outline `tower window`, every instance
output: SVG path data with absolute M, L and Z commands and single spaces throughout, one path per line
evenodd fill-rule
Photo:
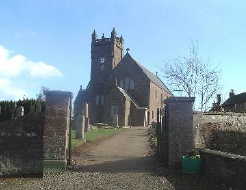
M 105 58 L 103 57 L 101 57 L 98 59 L 99 63 L 104 63 L 105 62 Z

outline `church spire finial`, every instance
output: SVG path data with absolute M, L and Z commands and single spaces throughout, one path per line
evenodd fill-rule
M 126 50 L 128 54 L 130 50 L 130 49 L 128 47 Z
M 97 36 L 96 33 L 95 28 L 92 34 L 92 41 L 95 41 Z
M 121 43 L 123 43 L 124 40 L 122 34 L 120 38 Z
M 111 33 L 111 38 L 115 38 L 116 36 L 116 31 L 114 26 L 113 29 Z

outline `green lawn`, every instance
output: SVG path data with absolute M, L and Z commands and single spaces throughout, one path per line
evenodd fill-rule
M 124 129 L 120 128 L 118 129 L 116 128 L 112 129 L 96 128 L 91 130 L 85 134 L 86 140 L 88 142 L 93 142 L 102 137 L 105 137 L 114 135 L 118 133 Z M 72 130 L 72 136 L 71 143 L 72 149 L 73 149 L 80 145 L 84 143 L 84 141 L 80 139 L 75 139 L 75 130 Z

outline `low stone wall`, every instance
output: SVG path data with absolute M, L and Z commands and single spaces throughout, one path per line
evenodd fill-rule
M 193 114 L 193 128 L 195 136 L 195 146 L 198 148 L 207 148 L 224 151 L 225 152 L 230 152 L 235 154 L 246 155 L 246 114 L 232 113 L 223 113 L 217 114 L 212 113 L 208 114 Z
M 205 123 L 210 123 L 208 122 L 215 123 L 220 123 L 224 124 L 233 128 L 238 128 L 245 127 L 246 129 L 246 113 L 207 113 L 203 114 L 193 114 L 193 118 L 194 122 L 195 125 Z
M 0 122 L 0 177 L 9 176 L 23 176 L 28 175 L 41 177 L 43 174 L 43 168 L 42 161 L 43 151 L 42 130 L 44 123 L 44 114 L 36 113 L 27 115 L 17 120 L 11 120 Z
M 234 190 L 234 189 L 239 190 L 244 190 L 246 186 L 246 156 L 241 156 L 218 151 L 216 151 L 208 149 L 201 149 L 200 152 L 201 157 L 202 161 L 202 170 L 203 174 L 211 180 L 216 182 L 225 184 L 228 188 L 230 187 Z

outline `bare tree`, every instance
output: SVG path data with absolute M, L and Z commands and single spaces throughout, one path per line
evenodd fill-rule
M 190 48 L 189 55 L 184 57 L 178 58 L 175 59 L 166 63 L 165 68 L 163 68 L 164 72 L 164 76 L 172 91 L 173 90 L 182 90 L 186 96 L 191 97 L 196 97 L 195 108 L 201 111 L 207 111 L 209 104 L 219 89 L 219 71 L 216 67 L 212 67 L 208 62 L 203 62 L 201 58 L 199 57 L 198 52 L 198 46 L 195 44 L 193 42 Z
M 45 92 L 49 90 L 49 89 L 43 86 L 42 86 L 40 90 L 39 94 L 36 95 L 38 100 L 40 100 L 44 101 L 45 99 Z

